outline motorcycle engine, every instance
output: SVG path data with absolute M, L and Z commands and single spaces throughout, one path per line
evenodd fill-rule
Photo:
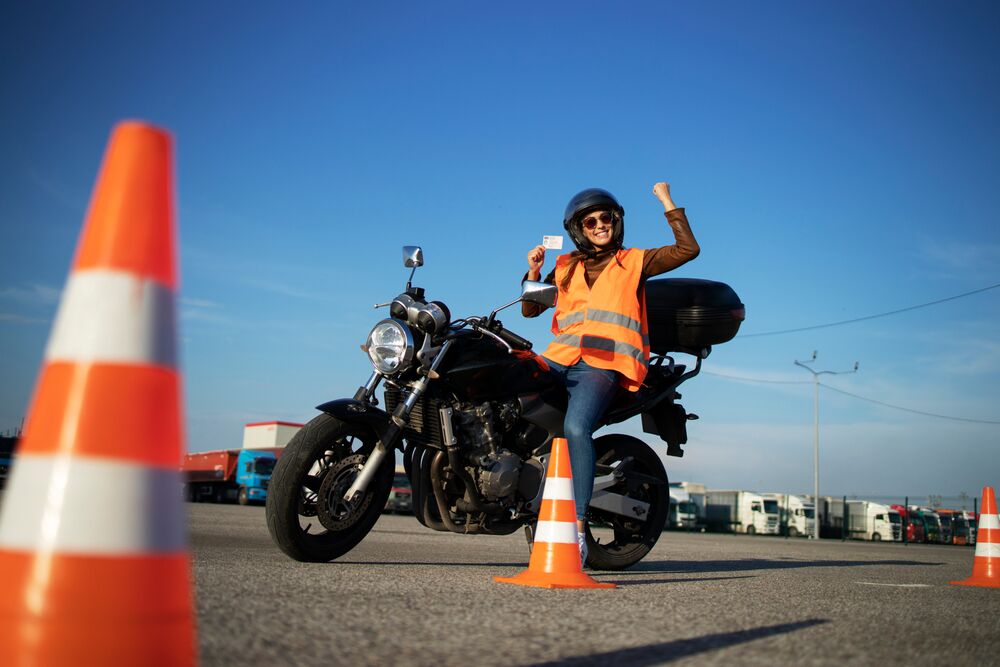
M 479 484 L 481 492 L 486 499 L 493 501 L 502 499 L 513 495 L 517 488 L 522 464 L 520 457 L 506 450 L 501 450 L 496 460 L 487 468 L 481 470 L 479 476 Z
M 513 496 L 517 489 L 522 462 L 519 456 L 501 447 L 502 438 L 497 434 L 493 409 L 488 402 L 473 406 L 463 406 L 453 412 L 453 419 L 465 459 L 471 464 L 482 496 L 489 501 L 496 501 Z M 500 405 L 499 410 L 499 426 L 506 430 L 512 422 L 509 405 Z

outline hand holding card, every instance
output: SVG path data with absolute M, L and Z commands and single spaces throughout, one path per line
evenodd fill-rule
M 563 236 L 559 235 L 544 235 L 542 244 L 545 249 L 561 250 L 563 246 Z

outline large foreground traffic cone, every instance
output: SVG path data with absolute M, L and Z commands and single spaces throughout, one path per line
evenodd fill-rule
M 557 437 L 553 442 L 551 457 L 548 463 L 546 480 L 528 569 L 513 577 L 493 577 L 498 582 L 546 588 L 615 588 L 614 584 L 597 582 L 582 571 L 582 564 L 577 538 L 576 513 L 567 440 Z
M 956 585 L 996 588 L 1000 588 L 1000 521 L 993 487 L 984 487 L 982 497 L 982 507 L 976 535 L 976 545 L 972 575 L 966 580 L 949 582 Z
M 182 448 L 179 373 L 177 367 L 175 320 L 176 263 L 173 211 L 172 140 L 166 132 L 131 121 L 114 128 L 53 327 L 0 519 L 0 665 L 192 665 L 196 655 L 189 563 L 179 469 Z

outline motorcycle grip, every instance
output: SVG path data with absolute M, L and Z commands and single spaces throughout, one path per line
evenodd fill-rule
M 509 330 L 501 326 L 496 334 L 513 348 L 521 350 L 532 350 L 532 342 Z

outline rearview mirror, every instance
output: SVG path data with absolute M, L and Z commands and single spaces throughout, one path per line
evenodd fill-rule
M 409 268 L 416 268 L 422 266 L 424 262 L 422 248 L 419 246 L 404 246 L 403 249 L 404 267 Z
M 522 290 L 521 299 L 528 302 L 550 307 L 554 307 L 556 303 L 558 290 L 556 286 L 545 282 L 524 280 L 522 283 Z

